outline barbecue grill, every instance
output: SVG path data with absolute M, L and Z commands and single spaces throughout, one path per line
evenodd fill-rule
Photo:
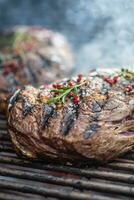
M 125 156 L 109 164 L 102 166 L 97 166 L 91 167 L 87 166 L 81 167 L 77 167 L 66 165 L 56 164 L 52 164 L 45 162 L 33 162 L 19 158 L 15 153 L 11 144 L 9 137 L 7 133 L 6 121 L 5 117 L 1 115 L 0 118 L 0 200 L 25 200 L 29 199 L 44 200 L 44 199 L 51 200 L 65 199 L 86 200 L 133 200 L 134 198 L 134 151 L 132 151 Z

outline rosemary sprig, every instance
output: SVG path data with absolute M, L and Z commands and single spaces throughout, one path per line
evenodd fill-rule
M 134 77 L 134 72 L 131 71 L 127 69 L 122 69 L 119 75 L 121 77 L 125 78 L 129 78 L 133 79 Z
M 72 92 L 75 94 L 73 95 L 78 95 L 78 88 L 86 83 L 86 81 L 83 81 L 83 82 L 79 84 L 75 84 L 74 86 L 70 87 L 64 87 L 60 89 L 53 89 L 49 92 L 56 92 L 57 94 L 58 95 L 54 97 L 49 99 L 48 101 L 49 105 L 51 103 L 62 103 L 64 104 L 68 95 Z
M 115 72 L 110 74 L 110 78 L 116 77 L 116 76 L 121 78 L 124 79 L 128 78 L 129 79 L 134 79 L 134 67 L 130 67 L 132 68 L 128 68 L 124 69 L 124 68 L 119 71 L 120 72 Z

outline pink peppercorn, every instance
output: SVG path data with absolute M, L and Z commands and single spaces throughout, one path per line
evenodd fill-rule
M 79 102 L 80 101 L 79 96 L 75 96 L 73 100 L 74 104 L 76 104 L 76 106 Z

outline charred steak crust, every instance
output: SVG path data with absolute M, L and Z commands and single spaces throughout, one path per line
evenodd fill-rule
M 8 129 L 15 147 L 19 153 L 24 156 L 35 159 L 41 158 L 48 159 L 53 159 L 69 162 L 88 160 L 93 159 L 102 162 L 106 162 L 113 159 L 126 152 L 134 147 L 134 103 L 133 82 L 133 78 L 127 79 L 120 77 L 116 83 L 112 84 L 106 81 L 103 76 L 94 75 L 90 74 L 88 78 L 84 78 L 84 84 L 79 87 L 77 93 L 79 96 L 79 103 L 71 91 L 66 98 L 64 103 L 60 102 L 57 103 L 50 101 L 56 93 L 50 92 L 54 89 L 52 85 L 48 88 L 44 88 L 36 89 L 32 86 L 26 87 L 22 90 L 19 91 L 11 98 L 8 113 Z M 25 111 L 25 103 L 28 102 L 28 108 L 26 113 Z M 107 88 L 106 92 L 102 93 L 102 88 Z M 126 92 L 126 86 L 130 89 L 131 85 L 131 92 L 130 90 Z M 59 92 L 65 89 L 60 87 Z M 127 80 L 127 84 L 124 88 L 124 84 Z M 67 84 L 71 83 L 67 79 Z M 64 87 L 66 84 L 63 80 Z
M 41 125 L 43 129 L 44 128 L 48 125 L 48 120 L 53 116 L 54 112 L 54 108 L 51 106 L 47 104 L 45 104 L 45 106 L 44 104 L 42 108 L 43 112 Z
M 16 26 L 11 29 L 7 29 L 0 33 L 0 112 L 3 104 L 7 105 L 7 100 L 13 93 L 14 88 L 17 88 L 26 85 L 30 84 L 35 85 L 39 85 L 49 83 L 58 79 L 61 79 L 62 77 L 70 75 L 73 69 L 73 55 L 69 46 L 65 38 L 60 34 L 44 28 L 40 27 Z
M 69 135 L 69 131 L 71 130 L 71 127 L 73 127 L 74 123 L 77 118 L 78 114 L 78 110 L 79 106 L 75 106 L 71 104 L 70 106 L 69 104 L 67 108 L 65 108 L 65 112 L 63 109 L 64 116 L 63 114 L 63 120 L 61 120 L 60 133 L 66 136 L 68 133 Z

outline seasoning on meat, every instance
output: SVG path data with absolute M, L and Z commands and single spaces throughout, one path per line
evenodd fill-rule
M 41 87 L 37 89 L 31 86 L 25 88 L 17 93 L 17 98 L 13 97 L 10 101 L 8 115 L 8 124 L 9 132 L 16 150 L 24 156 L 36 159 L 40 158 L 58 160 L 68 162 L 82 162 L 83 160 L 90 161 L 90 159 L 99 161 L 100 162 L 106 162 L 115 158 L 128 151 L 134 147 L 134 93 L 131 92 L 134 90 L 134 81 L 133 72 L 127 70 L 127 77 L 125 70 L 117 72 L 112 72 L 113 75 L 103 72 L 94 74 L 90 73 L 89 77 L 79 76 L 70 80 L 64 80 L 58 83 L 54 83 L 46 87 Z M 25 102 L 32 106 L 32 109 L 25 115 L 24 110 Z M 118 76 L 117 81 L 113 84 L 109 84 L 104 77 L 108 77 L 111 80 Z M 74 98 L 75 95 L 80 98 L 78 104 L 75 103 Z M 124 92 L 124 88 L 128 87 L 132 86 L 131 91 Z M 106 93 L 102 93 L 102 87 L 107 89 Z

